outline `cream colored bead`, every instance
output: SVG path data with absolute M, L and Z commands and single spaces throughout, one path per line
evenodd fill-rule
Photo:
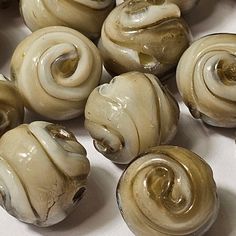
M 85 110 L 85 126 L 94 140 L 94 144 L 97 150 L 114 162 L 122 164 L 128 163 L 138 155 L 151 147 L 168 142 L 172 139 L 176 132 L 179 115 L 179 109 L 177 103 L 168 90 L 165 89 L 154 75 L 137 72 L 130 72 L 116 77 L 108 84 L 101 85 L 92 92 L 88 99 Z
M 27 26 L 33 31 L 46 27 L 51 26 L 66 26 L 77 30 L 84 34 L 90 38 L 95 38 L 99 37 L 102 25 L 106 17 L 115 5 L 115 1 L 113 0 L 51 0 L 20 0 L 20 7 L 21 13 Z
M 184 53 L 179 63 L 177 70 L 177 83 L 179 91 L 182 96 L 185 103 L 188 106 L 191 113 L 195 118 L 199 118 L 210 125 L 222 127 L 236 127 L 236 34 L 216 34 L 214 35 L 210 35 L 202 38 L 193 43 L 189 49 Z
M 101 78 L 102 64 L 99 53 L 95 45 L 88 39 L 77 31 L 66 27 L 50 27 L 39 30 L 31 34 L 18 45 L 13 55 L 11 63 L 11 78 L 16 81 L 16 84 L 21 94 L 28 109 L 32 110 L 48 118 L 56 120 L 61 120 L 70 119 L 83 114 L 85 104 L 88 97 L 91 92 L 98 84 Z
M 181 13 L 177 5 L 163 1 L 157 4 L 151 1 L 129 0 L 117 6 L 108 16 L 103 25 L 100 42 L 98 46 L 102 54 L 106 69 L 112 74 L 118 75 L 125 72 L 132 71 L 138 71 L 146 73 L 151 73 L 156 75 L 162 79 L 174 71 L 181 55 L 186 50 L 190 43 L 191 35 L 188 27 L 184 20 L 180 17 Z
M 211 226 L 214 222 L 217 216 L 219 207 L 219 202 L 211 168 L 206 162 L 194 153 L 183 148 L 171 146 L 160 146 L 150 150 L 131 163 L 125 171 L 120 179 L 117 189 L 117 200 L 122 215 L 127 224 L 136 236 L 197 236 L 203 235 Z
M 45 122 L 34 122 L 28 125 L 24 124 L 4 134 L 0 140 L 0 203 L 11 215 L 24 222 L 44 227 L 52 225 L 57 223 L 64 219 L 75 207 L 82 197 L 86 187 L 86 181 L 90 167 L 88 159 L 86 157 L 86 152 L 82 145 L 78 143 L 74 135 L 60 126 Z

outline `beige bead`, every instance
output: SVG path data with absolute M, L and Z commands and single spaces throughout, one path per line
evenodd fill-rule
M 129 72 L 116 77 L 108 84 L 101 85 L 92 92 L 88 99 L 85 110 L 85 126 L 94 140 L 94 144 L 97 150 L 115 163 L 126 164 L 133 160 L 135 157 L 149 148 L 157 145 L 169 142 L 176 133 L 179 116 L 179 109 L 177 103 L 167 89 L 165 89 L 154 75 L 137 72 Z
M 27 108 L 36 112 L 45 117 L 56 120 L 64 120 L 73 118 L 81 115 L 84 111 L 85 104 L 88 97 L 91 92 L 99 83 L 101 77 L 102 67 L 101 59 L 98 51 L 95 45 L 87 38 L 75 30 L 66 27 L 56 26 L 42 29 L 33 33 L 23 40 L 17 47 L 13 55 L 11 63 L 11 78 L 15 81 L 20 93 L 24 99 L 25 104 Z
M 174 71 L 181 55 L 186 50 L 190 43 L 191 35 L 188 27 L 184 20 L 180 17 L 181 13 L 179 7 L 175 4 L 164 1 L 157 1 L 159 2 L 149 1 L 129 0 L 117 6 L 108 16 L 103 25 L 101 36 L 98 46 L 103 57 L 106 69 L 112 74 L 118 75 L 130 71 L 139 71 L 145 73 L 151 73 L 156 75 L 161 79 L 167 76 Z
M 21 221 L 43 227 L 53 225 L 63 220 L 75 207 L 82 197 L 86 187 L 86 181 L 90 168 L 89 162 L 86 156 L 86 152 L 82 145 L 78 143 L 74 135 L 60 126 L 45 122 L 34 122 L 28 125 L 24 124 L 4 134 L 0 140 L 0 204 L 12 215 Z
M 166 2 L 169 3 L 173 3 L 177 5 L 180 9 L 183 14 L 185 14 L 189 12 L 191 10 L 198 4 L 199 0 L 166 0 Z M 159 3 L 159 4 L 165 1 L 165 0 L 160 0 Z M 119 1 L 119 2 L 130 1 L 128 0 L 121 0 L 123 1 Z M 158 1 L 152 0 L 154 4 L 156 1 L 158 5 Z
M 95 38 L 99 37 L 102 25 L 106 17 L 115 5 L 115 0 L 53 0 L 20 0 L 20 7 L 21 13 L 27 26 L 29 27 L 31 31 L 35 31 L 42 28 L 50 26 L 64 26 L 72 28 L 77 30 L 85 35 L 90 38 Z
M 222 127 L 236 127 L 236 34 L 216 34 L 203 37 L 192 44 L 190 48 L 184 53 L 178 65 L 176 78 L 179 91 L 186 105 L 188 106 L 191 113 L 195 118 L 201 119 L 210 125 Z
M 203 235 L 211 226 L 214 222 L 217 216 L 219 207 L 219 202 L 211 168 L 206 162 L 194 153 L 183 148 L 171 146 L 162 146 L 153 148 L 130 164 L 121 177 L 117 189 L 117 200 L 122 215 L 127 224 L 136 236 L 197 236 Z

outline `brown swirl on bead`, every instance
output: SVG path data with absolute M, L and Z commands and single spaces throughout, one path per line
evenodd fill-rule
M 113 74 L 119 74 L 133 70 L 147 73 L 151 73 L 162 77 L 172 72 L 176 66 L 180 57 L 186 48 L 188 47 L 191 36 L 187 25 L 180 17 L 180 11 L 177 5 L 163 1 L 151 1 L 129 0 L 118 6 L 111 12 L 105 21 L 102 30 L 101 38 L 98 46 L 103 56 L 106 69 Z
M 154 75 L 137 72 L 129 72 L 113 78 L 109 84 L 104 84 L 93 90 L 88 99 L 85 110 L 85 126 L 94 140 L 94 144 L 97 150 L 114 162 L 122 164 L 127 164 L 139 154 L 149 148 L 160 144 L 167 143 L 172 139 L 176 132 L 179 115 L 179 111 L 178 104 L 167 89 L 161 85 L 159 81 Z
M 235 45 L 236 41 L 236 35 L 232 34 L 217 34 L 204 37 L 198 40 L 190 46 L 190 47 L 182 56 L 177 69 L 177 85 L 185 103 L 189 108 L 190 111 L 195 118 L 199 118 L 210 125 L 222 127 L 236 127 L 236 49 Z
M 90 168 L 85 149 L 79 144 L 74 135 L 63 127 L 50 123 L 37 121 L 28 125 L 24 124 L 4 134 L 0 140 L 0 203 L 7 212 L 22 221 L 43 227 L 53 225 L 63 220 L 75 207 L 83 196 L 86 189 L 87 178 Z
M 201 235 L 206 232 L 215 220 L 218 212 L 218 199 L 211 169 L 202 159 L 195 154 L 183 148 L 168 146 L 161 146 L 152 149 L 131 163 L 122 176 L 117 187 L 117 198 L 120 210 L 124 219 L 132 231 L 137 235 L 149 236 L 154 235 L 160 236 L 169 235 Z
M 187 13 L 195 7 L 199 1 L 200 0 L 168 0 L 165 2 L 172 3 L 173 3 L 177 5 L 180 9 L 183 14 L 186 14 Z M 160 1 L 156 0 L 158 1 L 152 1 L 155 2 L 160 3 L 164 3 L 165 0 L 158 0 Z M 124 1 L 128 1 L 130 0 L 126 0 Z
M 102 64 L 99 53 L 95 45 L 86 37 L 77 31 L 66 27 L 57 26 L 53 27 L 48 27 L 37 31 L 31 34 L 18 45 L 13 55 L 11 63 L 11 78 L 16 81 L 16 84 L 21 94 L 28 109 L 32 110 L 48 118 L 56 120 L 64 120 L 73 118 L 82 114 L 84 110 L 85 104 L 88 97 L 91 92 L 98 84 L 101 78 Z

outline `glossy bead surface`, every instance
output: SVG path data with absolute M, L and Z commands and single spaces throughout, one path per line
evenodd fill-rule
M 90 38 L 95 38 L 99 37 L 102 25 L 106 17 L 115 5 L 115 0 L 102 0 L 104 1 L 96 0 L 34 0 L 20 0 L 20 7 L 21 13 L 27 26 L 29 27 L 31 31 L 35 31 L 42 28 L 50 26 L 64 26 L 72 28 L 77 30 L 85 35 Z
M 177 85 L 184 102 L 185 102 L 194 118 L 201 119 L 206 123 L 214 126 L 231 128 L 236 126 L 236 47 L 236 34 L 216 34 L 203 37 L 192 44 L 188 50 L 184 53 L 178 65 L 176 77 L 177 81 Z
M 75 30 L 65 27 L 58 26 L 56 27 L 50 27 L 39 30 L 26 37 L 17 47 L 13 55 L 11 62 L 11 79 L 15 81 L 20 93 L 24 99 L 24 102 L 27 108 L 36 112 L 45 117 L 56 120 L 62 120 L 71 119 L 80 115 L 84 112 L 85 103 L 90 93 L 99 83 L 101 77 L 102 67 L 101 59 L 98 51 L 95 45 L 87 38 Z
M 4 134 L 0 140 L 0 204 L 6 211 L 21 221 L 43 227 L 53 225 L 63 220 L 75 207 L 82 197 L 86 187 L 86 181 L 90 168 L 89 162 L 86 156 L 86 152 L 82 145 L 78 143 L 74 135 L 63 127 L 53 124 L 45 122 L 34 122 L 28 125 L 24 124 Z
M 154 75 L 137 72 L 129 72 L 116 77 L 108 84 L 104 84 L 96 88 L 91 94 L 88 99 L 85 110 L 85 126 L 94 140 L 94 144 L 97 150 L 114 162 L 122 164 L 127 164 L 135 157 L 149 148 L 157 145 L 169 142 L 176 133 L 179 116 L 179 108 L 177 103 L 168 90 L 162 86 L 158 79 Z
M 120 179 L 117 189 L 117 199 L 120 210 L 123 217 L 129 227 L 136 236 L 175 236 L 179 235 L 184 236 L 196 236 L 203 235 L 211 226 L 214 222 L 218 214 L 219 204 L 216 188 L 211 168 L 206 162 L 194 153 L 183 148 L 171 146 L 160 146 L 151 149 L 146 153 L 140 156 L 133 162 L 127 168 Z
M 173 3 L 177 5 L 180 9 L 183 14 L 185 14 L 189 12 L 191 10 L 198 4 L 199 0 L 166 0 L 166 2 L 167 3 Z M 156 1 L 158 5 L 158 3 L 159 2 L 154 0 L 152 0 L 152 1 L 154 4 Z M 123 1 L 119 1 L 119 2 L 130 1 L 128 0 L 121 0 Z M 160 2 L 160 3 L 165 1 L 165 0 L 161 0 L 163 1 L 159 1 Z M 144 1 L 146 0 L 142 0 Z M 150 0 L 149 1 L 150 3 Z
M 98 46 L 104 59 L 105 68 L 112 74 L 117 75 L 131 71 L 138 71 L 146 73 L 151 73 L 156 75 L 162 80 L 171 73 L 174 72 L 176 66 L 182 53 L 186 50 L 190 43 L 191 35 L 188 27 L 184 20 L 180 17 L 181 13 L 177 5 L 163 1 L 151 1 L 129 0 L 117 6 L 109 15 L 106 19 L 103 25 L 101 36 Z

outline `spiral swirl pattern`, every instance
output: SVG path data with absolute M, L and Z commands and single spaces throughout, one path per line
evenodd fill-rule
M 66 26 L 77 30 L 85 35 L 90 38 L 97 38 L 100 34 L 103 22 L 109 13 L 115 5 L 115 0 L 49 0 L 30 0 L 32 1 L 25 0 L 21 0 L 20 7 L 21 13 L 27 26 L 33 31 L 46 27 L 51 26 Z
M 192 46 L 185 52 L 180 61 L 177 70 L 177 84 L 180 92 L 186 105 L 189 107 L 190 111 L 195 118 L 199 118 L 210 125 L 222 127 L 236 127 L 236 45 L 236 35 L 232 34 L 217 34 L 204 37 L 192 44 Z
M 15 127 L 23 122 L 24 116 L 24 108 L 22 99 L 14 84 L 2 75 L 0 75 L 0 136 L 7 131 Z
M 46 117 L 57 120 L 71 119 L 83 113 L 84 107 L 87 99 L 90 93 L 99 83 L 101 75 L 102 65 L 99 53 L 94 44 L 84 36 L 77 31 L 64 27 L 49 27 L 36 31 L 21 42 L 16 49 L 13 55 L 11 63 L 11 78 L 15 80 L 20 92 L 24 98 L 25 103 L 28 108 Z
M 219 206 L 215 183 L 213 177 L 211 168 L 199 157 L 195 154 L 183 148 L 171 146 L 161 146 L 152 149 L 131 163 L 123 174 L 119 182 L 117 189 L 117 199 L 123 217 L 126 222 L 135 235 L 140 236 L 172 236 L 179 235 L 186 236 L 195 235 L 197 236 L 202 235 L 208 230 L 215 220 L 217 215 Z
M 187 25 L 180 17 L 180 9 L 174 4 L 163 1 L 151 1 L 129 0 L 118 6 L 111 12 L 105 21 L 102 30 L 100 41 L 98 45 L 103 57 L 106 69 L 112 74 L 119 74 L 130 71 L 138 71 L 146 73 L 151 73 L 161 77 L 168 75 L 174 70 L 180 57 L 189 44 L 190 38 L 190 33 Z
M 60 126 L 45 122 L 34 122 L 28 125 L 22 125 L 4 134 L 0 140 L 0 203 L 9 213 L 21 221 L 44 227 L 58 223 L 66 217 L 77 204 L 82 197 L 86 187 L 86 180 L 90 168 L 85 149 L 77 141 L 74 135 Z
M 94 144 L 97 150 L 114 162 L 122 164 L 128 163 L 139 154 L 149 148 L 160 144 L 169 142 L 176 132 L 179 115 L 179 111 L 178 104 L 168 91 L 160 83 L 154 75 L 137 72 L 130 72 L 116 77 L 108 84 L 101 85 L 92 92 L 88 99 L 85 110 L 85 126 L 94 140 Z

